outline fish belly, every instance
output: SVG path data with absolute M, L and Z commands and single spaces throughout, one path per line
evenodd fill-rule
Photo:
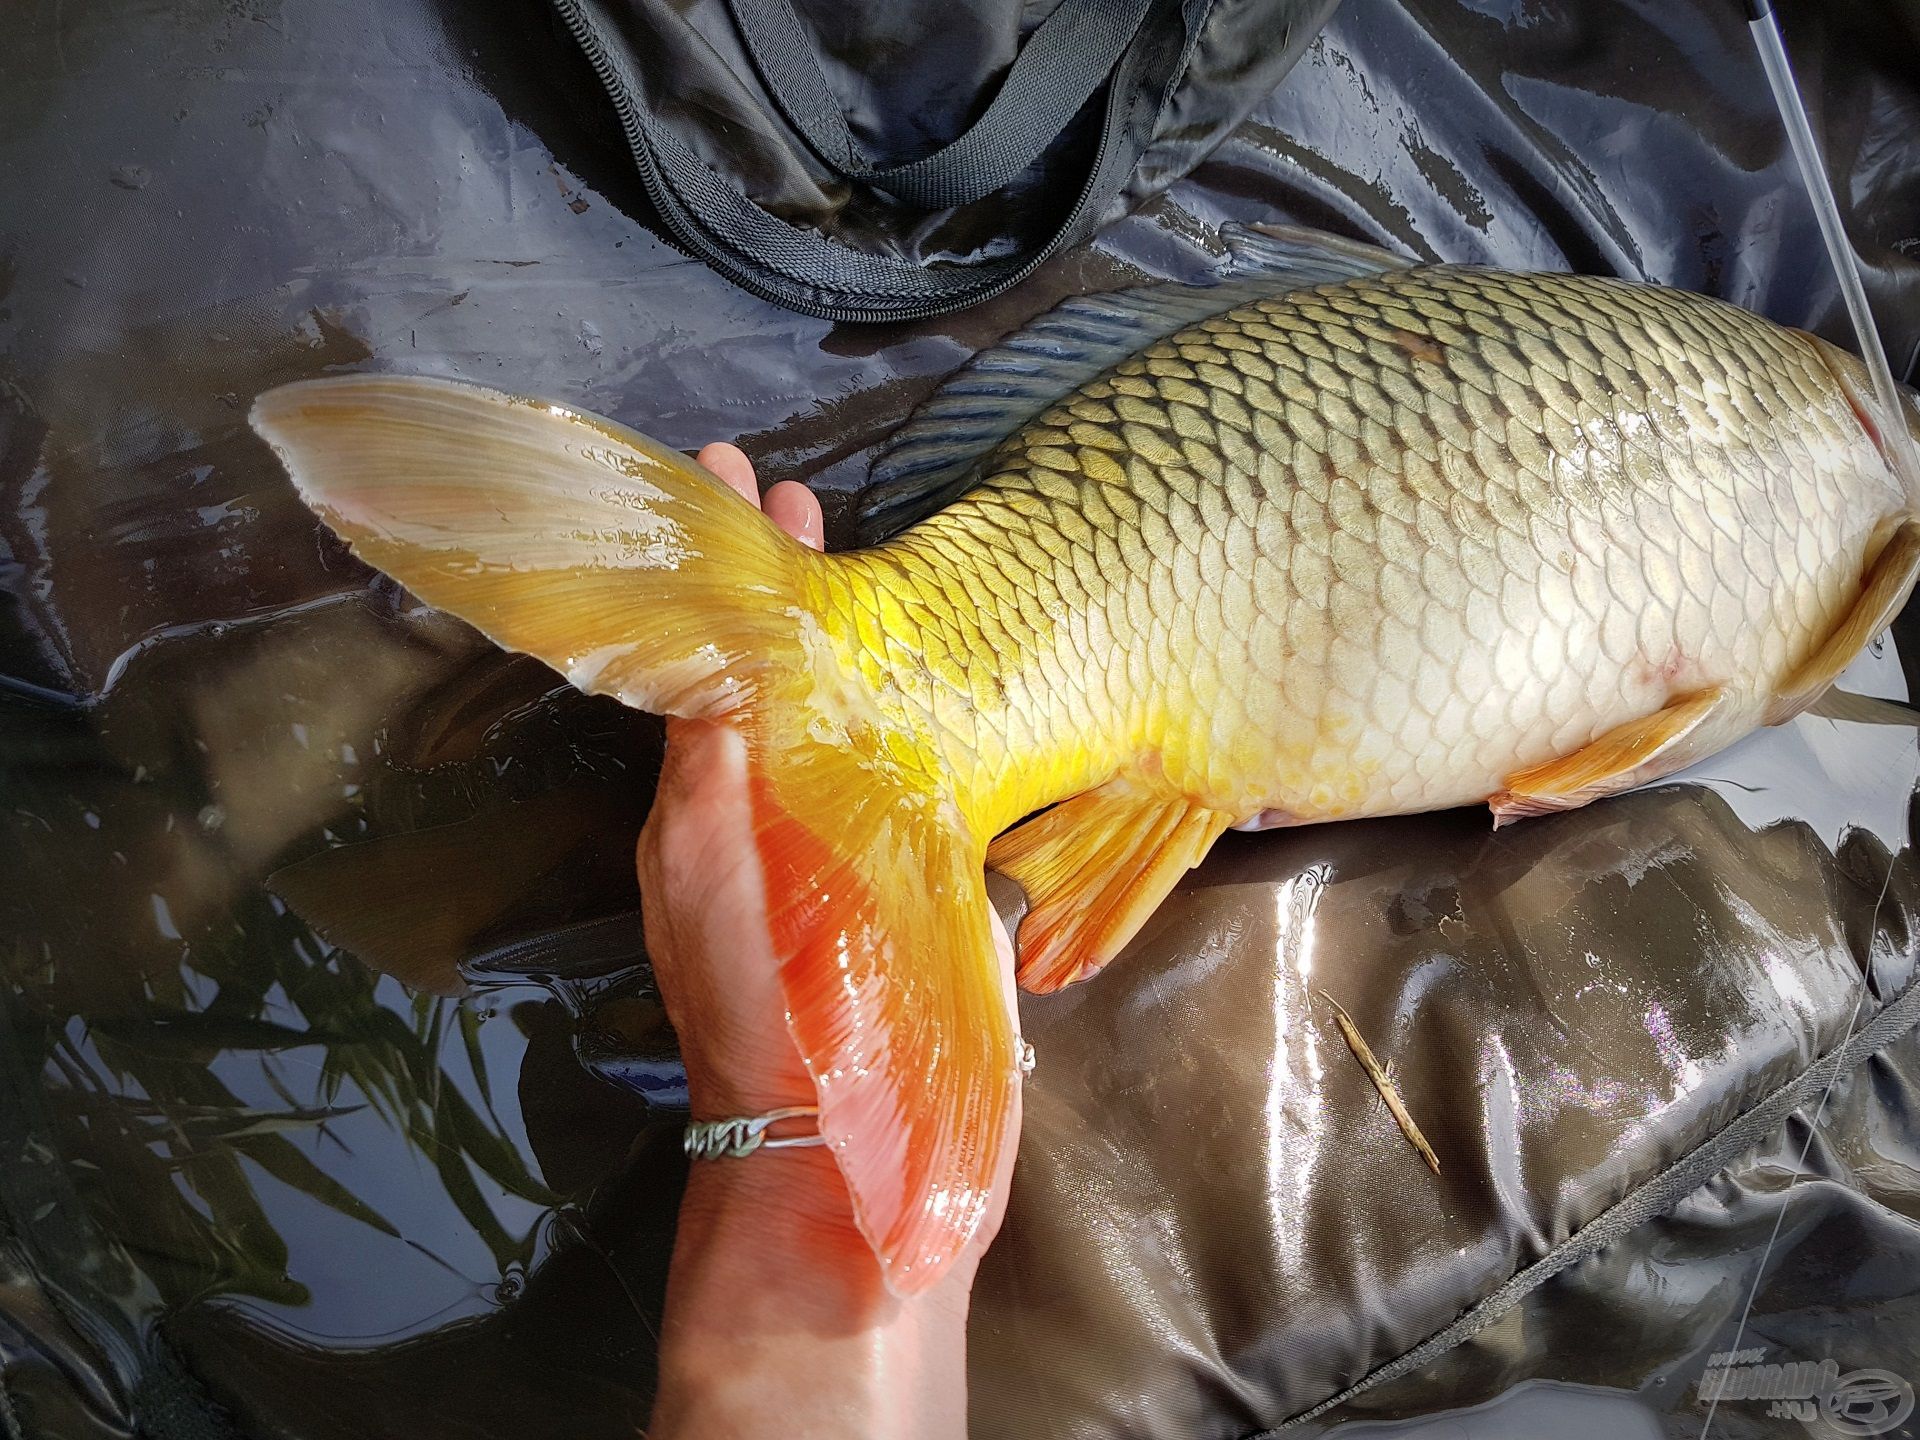
M 1293 563 L 1255 563 L 1253 594 L 1286 599 L 1260 605 L 1239 647 L 1221 647 L 1218 663 L 1244 681 L 1221 689 L 1213 714 L 1186 737 L 1196 782 L 1267 824 L 1420 811 L 1483 801 L 1518 771 L 1570 755 L 1609 730 L 1662 709 L 1682 697 L 1718 686 L 1727 694 L 1704 750 L 1728 744 L 1758 726 L 1778 686 L 1844 618 L 1860 587 L 1864 556 L 1884 513 L 1872 505 L 1840 505 L 1783 523 L 1756 506 L 1737 535 L 1714 523 L 1715 497 L 1678 485 L 1665 514 L 1569 516 L 1537 537 L 1505 530 L 1431 545 L 1399 521 L 1375 519 L 1373 569 L 1301 576 Z M 1358 553 L 1352 536 L 1326 543 Z M 1738 492 L 1720 498 L 1738 514 Z
M 949 536 L 997 526 L 997 552 L 1037 575 L 998 609 L 1030 613 L 996 680 L 1034 737 L 1019 762 L 1079 744 L 1078 778 L 1137 765 L 1213 808 L 1268 824 L 1417 811 L 1486 800 L 1516 771 L 1571 753 L 1608 730 L 1710 686 L 1726 688 L 1709 749 L 1757 726 L 1777 685 L 1841 623 L 1879 534 L 1910 506 L 1813 340 L 1729 306 L 1679 292 L 1591 278 L 1423 268 L 1283 296 L 1213 318 L 1155 345 L 1074 395 L 1004 447 L 980 490 L 939 519 Z

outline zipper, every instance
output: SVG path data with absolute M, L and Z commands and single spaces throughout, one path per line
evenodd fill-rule
M 904 323 L 945 314 L 993 299 L 1017 285 L 1065 245 L 1069 227 L 1063 226 L 1022 265 L 982 287 L 930 302 L 905 302 L 878 313 L 870 308 L 827 304 L 788 290 L 807 283 L 793 279 L 777 285 L 749 267 L 750 263 L 720 247 L 708 234 L 682 218 L 683 205 L 656 163 L 637 105 L 614 66 L 599 35 L 578 0 L 553 0 L 562 18 L 586 56 L 619 115 L 627 142 L 649 199 L 676 248 L 709 264 L 731 282 L 761 299 L 799 313 L 839 323 Z M 1107 163 L 1116 135 L 1127 132 L 1139 98 L 1137 90 L 1125 99 L 1128 124 L 1103 124 L 1088 183 Z M 1189 31 L 1175 74 L 1162 95 L 1170 96 L 1185 72 L 1196 38 L 1213 5 L 1206 0 L 1198 24 Z

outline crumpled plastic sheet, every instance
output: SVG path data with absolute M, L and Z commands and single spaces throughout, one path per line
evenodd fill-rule
M 419 0 L 188 0 L 162 9 L 120 0 L 17 17 L 0 73 L 0 977 L 0 1372 L 26 1436 L 628 1436 L 644 1422 L 681 1165 L 676 1118 L 601 1077 L 671 1087 L 671 1046 L 635 951 L 630 849 L 657 762 L 659 729 L 420 609 L 325 541 L 243 421 L 250 396 L 274 383 L 355 365 L 461 376 L 603 410 L 678 446 L 738 436 L 769 479 L 813 481 L 839 534 L 875 446 L 962 359 L 1067 293 L 1207 267 L 1222 221 L 1292 218 L 1445 259 L 1641 275 L 1715 293 L 1845 342 L 1846 324 L 1736 6 L 1668 1 L 1443 0 L 1347 6 L 1255 120 L 1161 202 L 979 312 L 884 331 L 838 328 L 762 306 L 658 242 L 592 76 L 541 8 Z M 1896 1004 L 1913 977 L 1915 731 L 1801 717 L 1655 790 L 1494 834 L 1477 811 L 1227 838 L 1106 975 L 1024 1009 L 1039 1055 L 1011 1212 L 975 1292 L 972 1425 L 979 1436 L 1247 1437 L 1306 1413 L 1426 1341 Z M 1525 1294 L 1468 1341 L 1289 1432 L 1375 1434 L 1464 1406 L 1477 1434 L 1700 1434 L 1707 1357 L 1733 1346 L 1919 1378 L 1912 1040 L 1896 1040 L 1666 1209 Z M 1919 6 L 1781 7 L 1897 370 L 1920 345 Z M 1441 1158 L 1438 1178 L 1409 1149 L 1341 1039 L 1321 990 L 1352 1012 Z M 1866 693 L 1906 695 L 1907 623 L 1844 681 Z M 1717 1408 L 1712 1439 L 1802 1432 L 1752 1401 Z

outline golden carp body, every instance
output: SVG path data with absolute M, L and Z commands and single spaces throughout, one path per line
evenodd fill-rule
M 891 1285 L 910 1292 L 936 1279 L 976 1227 L 1017 1081 L 1014 1020 L 992 961 L 980 869 L 988 859 L 1023 883 L 1032 906 L 1018 936 L 1021 983 L 1051 990 L 1108 961 L 1223 830 L 1492 802 L 1497 819 L 1567 808 L 1664 775 L 1813 702 L 1905 599 L 1920 558 L 1915 494 L 1892 471 L 1879 436 L 1920 416 L 1880 416 L 1858 361 L 1825 343 L 1699 296 L 1611 280 L 1440 267 L 1375 267 L 1348 280 L 1265 295 L 1176 330 L 1079 387 L 992 451 L 963 498 L 879 546 L 830 556 L 802 549 L 683 457 L 600 419 L 441 382 L 358 376 L 295 385 L 262 397 L 254 416 L 317 512 L 367 560 L 510 647 L 542 656 L 579 685 L 661 713 L 728 716 L 750 739 L 756 827 L 793 1034 L 818 1088 L 822 1124 Z
M 942 749 L 971 814 L 988 832 L 1127 769 L 1156 772 L 1162 784 L 1232 818 L 1304 822 L 1483 802 L 1515 771 L 1574 751 L 1602 732 L 1710 685 L 1730 688 L 1720 744 L 1757 726 L 1776 691 L 1851 609 L 1875 531 L 1911 506 L 1841 381 L 1852 357 L 1740 310 L 1686 293 L 1583 277 L 1425 268 L 1279 298 L 1223 314 L 1159 343 L 1052 409 L 994 455 L 977 490 L 892 542 L 829 566 L 821 604 L 844 661 L 906 704 Z

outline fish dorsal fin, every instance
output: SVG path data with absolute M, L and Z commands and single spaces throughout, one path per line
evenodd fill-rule
M 860 512 L 860 539 L 870 544 L 935 511 L 972 483 L 976 467 L 996 446 L 1054 402 L 1150 344 L 1189 325 L 1264 296 L 1404 268 L 1410 262 L 1387 251 L 1301 227 L 1234 227 L 1223 231 L 1231 258 L 1216 284 L 1194 285 L 1170 282 L 1068 299 L 962 367 L 900 428 L 875 464 Z

